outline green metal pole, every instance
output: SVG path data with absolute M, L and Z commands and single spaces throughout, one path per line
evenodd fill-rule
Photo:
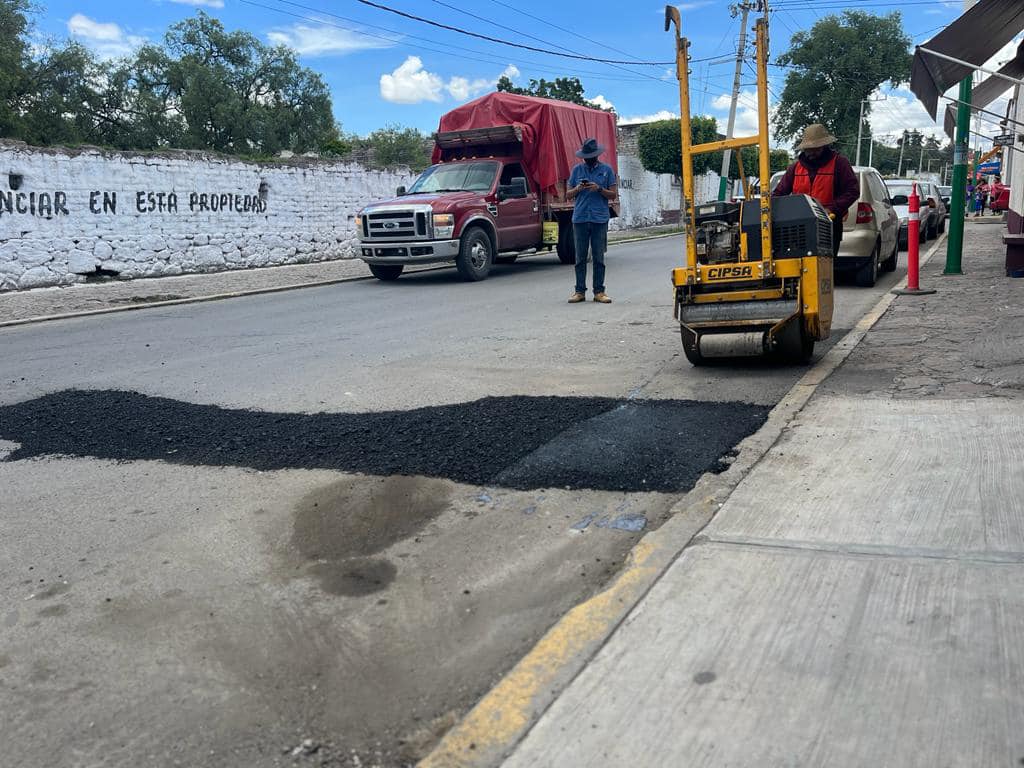
M 946 262 L 944 275 L 962 275 L 962 257 L 966 207 L 967 166 L 969 139 L 970 115 L 970 107 L 972 96 L 972 77 L 968 76 L 960 82 L 953 169 L 951 199 L 953 207 L 950 215 Z
M 720 187 L 719 191 L 718 200 L 723 201 L 727 200 L 727 196 L 729 181 L 728 177 L 722 177 L 720 180 Z

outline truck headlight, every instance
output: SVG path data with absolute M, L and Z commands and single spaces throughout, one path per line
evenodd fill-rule
M 357 229 L 357 233 L 362 234 L 362 215 L 355 215 L 355 228 Z
M 453 236 L 454 226 L 454 214 L 433 214 L 433 224 L 435 237 L 439 239 L 448 239 Z

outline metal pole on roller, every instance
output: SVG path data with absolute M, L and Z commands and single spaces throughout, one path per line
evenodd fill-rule
M 893 290 L 893 293 L 900 295 L 923 295 L 937 293 L 934 289 L 920 289 L 919 268 L 920 216 L 920 198 L 917 191 L 917 184 L 913 183 L 908 202 L 909 217 L 908 222 L 908 268 L 907 287 Z
M 753 5 L 745 0 L 737 6 L 729 6 L 734 18 L 738 11 L 741 15 L 741 20 L 734 78 L 726 136 L 727 140 L 734 138 L 734 132 L 737 106 L 741 83 L 742 65 L 745 51 L 748 14 Z M 719 200 L 727 200 L 727 191 L 731 161 L 731 149 L 726 149 L 723 154 L 719 195 Z
M 967 167 L 970 120 L 970 107 L 972 95 L 972 77 L 968 76 L 960 82 L 954 150 L 951 197 L 952 210 L 950 214 L 946 261 L 944 275 L 962 275 L 962 257 L 966 207 Z

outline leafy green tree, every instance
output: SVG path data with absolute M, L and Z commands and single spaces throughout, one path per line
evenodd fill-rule
M 0 0 L 0 137 L 18 137 L 21 129 L 22 101 L 28 86 L 30 61 L 25 37 L 30 25 L 26 16 L 29 9 L 29 0 Z
M 682 167 L 680 136 L 680 121 L 676 119 L 653 122 L 641 127 L 637 138 L 640 158 L 644 168 L 652 172 L 679 175 Z M 691 119 L 691 133 L 693 143 L 706 143 L 721 139 L 716 119 L 708 116 L 696 116 Z M 693 156 L 694 173 L 700 174 L 710 171 L 720 172 L 723 156 L 721 152 Z M 747 147 L 742 149 L 744 170 L 748 176 L 757 176 L 759 169 L 758 159 L 759 153 L 757 147 Z M 786 150 L 771 150 L 769 157 L 771 172 L 785 169 L 792 160 Z M 733 151 L 731 162 L 730 176 L 736 179 L 739 175 L 737 157 Z
M 910 39 L 903 31 L 900 12 L 880 16 L 856 10 L 846 10 L 840 16 L 830 15 L 821 19 L 808 31 L 797 32 L 792 38 L 790 49 L 777 58 L 779 64 L 792 68 L 787 75 L 774 121 L 779 137 L 796 138 L 809 123 L 825 124 L 839 140 L 839 150 L 851 157 L 855 152 L 861 101 L 868 98 L 883 82 L 901 83 L 909 78 L 911 62 Z M 869 116 L 871 105 L 869 101 L 865 106 L 865 117 Z
M 316 149 L 323 137 L 335 131 L 328 88 L 319 75 L 298 65 L 294 52 L 284 46 L 269 47 L 247 32 L 227 32 L 219 20 L 200 13 L 171 27 L 166 36 L 165 81 L 176 107 L 184 119 L 183 145 L 190 148 L 205 148 L 234 153 L 276 154 L 283 149 L 300 152 Z
M 415 172 L 421 171 L 430 165 L 432 145 L 430 137 L 413 128 L 404 128 L 393 124 L 372 132 L 360 143 L 365 147 L 373 150 L 373 158 L 376 164 L 383 166 L 407 165 Z
M 595 109 L 604 109 L 584 97 L 584 87 L 578 77 L 559 77 L 551 81 L 542 78 L 538 80 L 531 79 L 528 87 L 519 87 L 514 85 L 509 77 L 503 75 L 499 79 L 496 86 L 496 91 L 564 101 L 577 104 Z

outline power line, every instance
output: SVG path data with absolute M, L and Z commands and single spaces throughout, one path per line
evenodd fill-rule
M 559 74 L 559 70 L 551 69 L 539 64 L 521 59 L 502 59 L 490 53 L 455 45 L 449 47 L 475 55 L 456 54 L 451 51 L 417 43 L 414 47 L 419 50 L 429 51 L 445 56 L 477 61 L 498 66 L 504 66 L 510 64 L 519 64 L 525 69 Z M 393 43 L 399 42 L 395 38 L 377 34 L 360 29 L 339 24 L 324 19 L 300 14 L 252 0 L 239 0 L 239 2 L 294 18 L 339 29 L 363 36 Z M 326 11 L 322 11 L 290 0 L 271 0 L 275 2 L 310 11 L 321 16 L 328 16 L 355 24 L 380 30 L 401 39 L 426 40 L 432 43 L 437 41 L 362 22 Z M 588 70 L 575 70 L 580 73 L 589 75 L 597 79 L 621 82 L 643 82 L 647 77 L 621 77 L 611 76 L 601 72 Z
M 481 34 L 405 12 L 370 0 L 354 0 L 358 3 L 441 29 L 499 44 L 540 53 L 578 60 L 609 64 L 627 64 L 649 66 L 666 66 L 675 64 L 675 61 L 648 61 L 620 60 L 601 58 L 544 49 Z
M 522 36 L 544 44 L 557 46 L 558 44 L 514 29 L 461 8 L 455 6 L 441 0 L 433 0 L 433 2 L 462 14 L 476 19 L 513 33 L 517 33 Z M 632 74 L 638 74 L 648 78 L 657 80 L 658 78 L 647 74 L 634 71 L 617 64 L 610 64 L 608 65 Z

